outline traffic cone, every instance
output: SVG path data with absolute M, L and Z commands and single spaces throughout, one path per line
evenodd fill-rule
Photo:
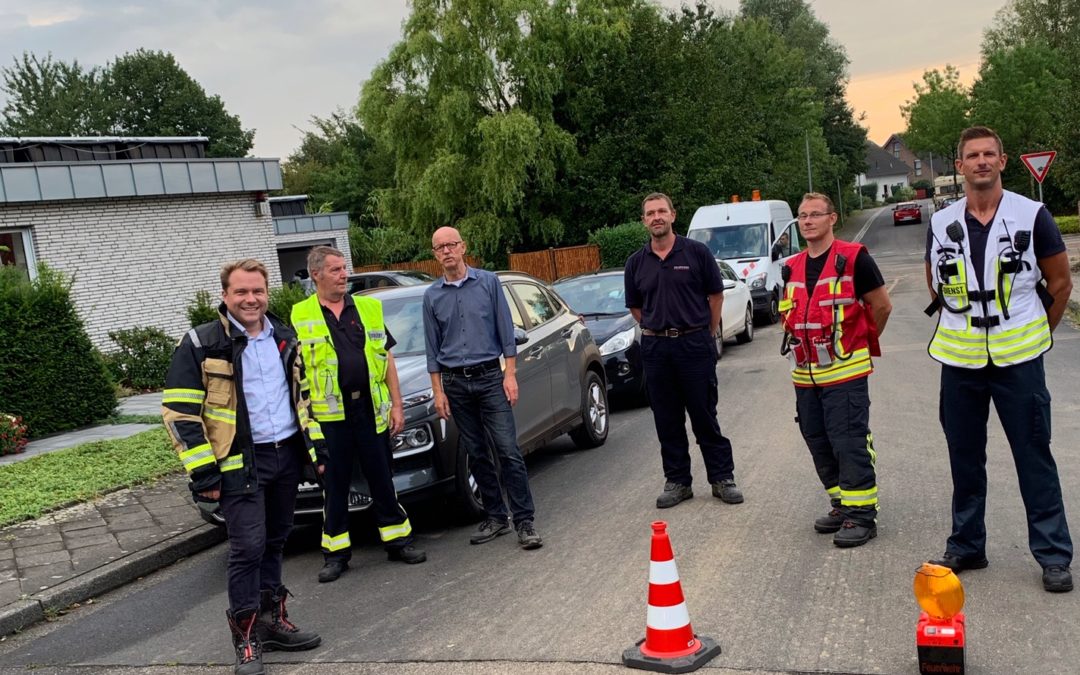
M 722 651 L 720 645 L 710 638 L 694 635 L 675 562 L 666 522 L 657 521 L 652 524 L 651 560 L 650 565 L 648 602 L 645 638 L 623 652 L 623 664 L 629 667 L 664 673 L 685 673 L 695 671 Z

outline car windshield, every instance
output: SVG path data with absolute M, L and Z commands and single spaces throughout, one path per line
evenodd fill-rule
M 898 206 L 898 209 L 902 209 L 907 210 L 914 209 L 918 208 L 918 205 L 914 203 L 903 203 Z
M 423 272 L 417 271 L 403 271 L 394 274 L 395 280 L 402 286 L 418 285 L 430 282 L 434 279 L 429 275 Z
M 724 259 L 755 257 L 763 257 L 768 255 L 766 236 L 767 224 L 761 223 L 692 230 L 688 233 L 689 238 L 705 243 L 712 252 L 715 258 Z
M 576 314 L 623 314 L 627 312 L 624 296 L 624 279 L 622 275 L 605 275 L 574 278 L 554 284 L 554 288 Z
M 425 340 L 422 311 L 423 305 L 423 298 L 420 294 L 416 296 L 383 300 L 384 322 L 397 343 L 392 351 L 397 356 L 407 356 L 423 354 L 425 350 Z

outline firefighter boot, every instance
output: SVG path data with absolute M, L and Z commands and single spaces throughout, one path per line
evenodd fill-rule
M 261 647 L 266 651 L 300 651 L 315 648 L 321 643 L 321 637 L 316 633 L 302 631 L 289 620 L 286 605 L 286 597 L 291 594 L 283 585 L 276 594 L 268 590 L 261 591 L 260 610 L 256 629 Z
M 264 670 L 261 658 L 261 648 L 255 627 L 257 623 L 257 611 L 252 609 L 239 611 L 234 615 L 230 610 L 226 611 L 236 655 L 235 675 L 264 675 Z

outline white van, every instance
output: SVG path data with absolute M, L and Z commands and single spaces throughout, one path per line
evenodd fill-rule
M 761 200 L 702 206 L 693 214 L 687 237 L 705 243 L 717 259 L 725 259 L 750 288 L 755 316 L 761 322 L 774 323 L 779 319 L 778 306 L 783 285 L 780 269 L 784 262 L 800 250 L 797 223 L 788 204 L 779 200 Z

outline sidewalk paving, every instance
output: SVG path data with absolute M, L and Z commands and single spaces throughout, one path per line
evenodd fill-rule
M 99 595 L 225 540 L 224 529 L 205 524 L 191 498 L 185 475 L 170 475 L 154 483 L 114 492 L 93 501 L 64 508 L 39 518 L 0 529 L 0 637 L 46 618 L 49 614 Z M 127 437 L 156 425 L 127 424 L 95 427 L 42 439 L 32 451 L 13 456 L 16 462 L 34 455 L 97 440 Z M 161 393 L 132 397 L 121 402 L 120 411 L 125 414 L 156 414 L 160 408 Z

